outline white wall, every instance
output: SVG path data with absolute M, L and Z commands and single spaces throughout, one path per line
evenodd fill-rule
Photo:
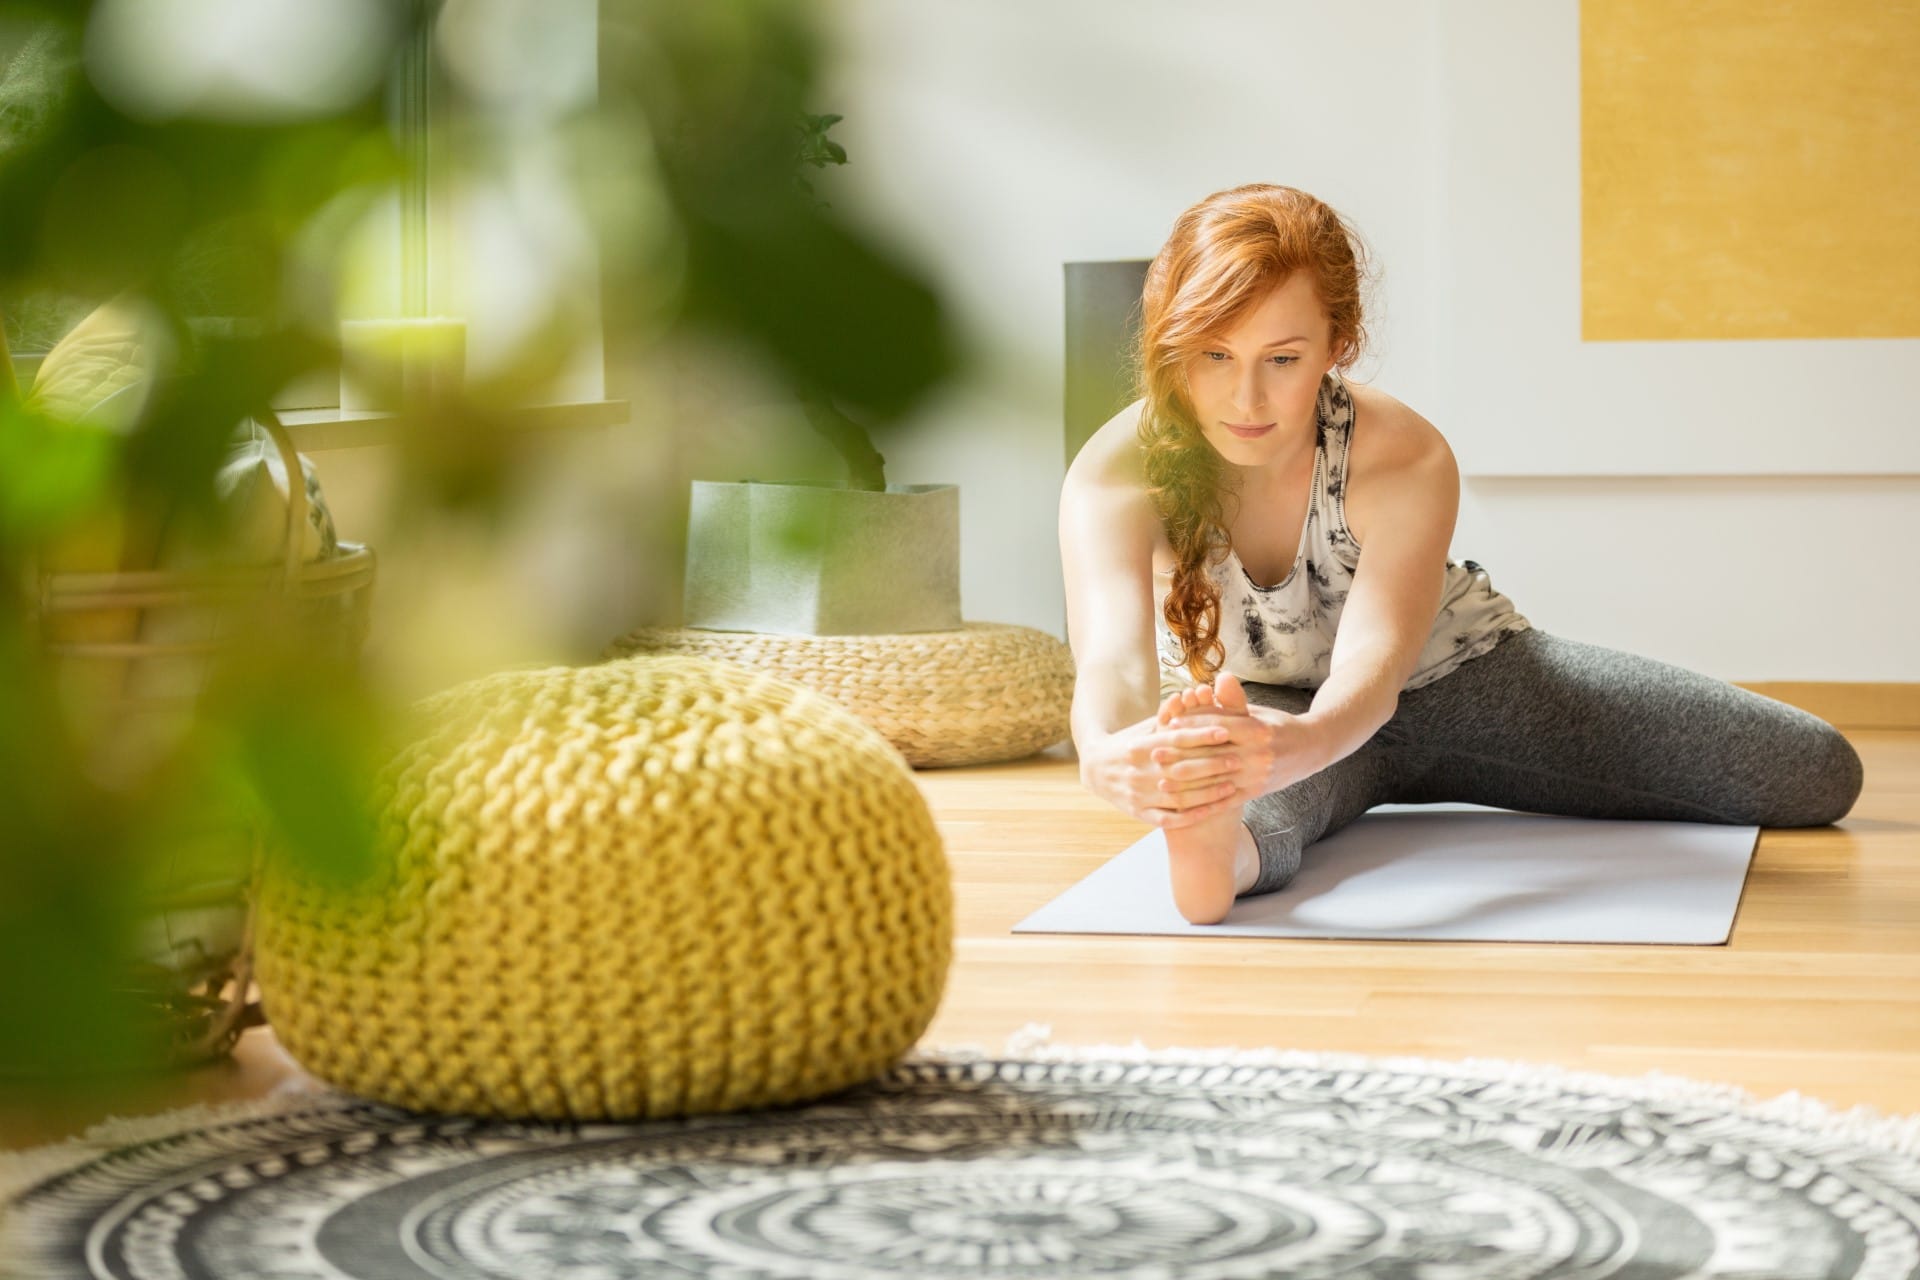
M 1355 220 L 1379 259 L 1374 355 L 1355 372 L 1431 417 L 1453 444 L 1465 475 L 1454 557 L 1473 556 L 1539 628 L 1738 680 L 1920 680 L 1920 612 L 1910 555 L 1920 544 L 1920 478 L 1907 473 L 1916 435 L 1898 367 L 1852 386 L 1845 423 L 1804 417 L 1836 358 L 1873 365 L 1885 343 L 1663 344 L 1716 349 L 1690 361 L 1668 349 L 1629 359 L 1615 403 L 1720 407 L 1709 448 L 1663 449 L 1663 422 L 1636 417 L 1638 450 L 1602 442 L 1591 456 L 1522 447 L 1531 436 L 1595 431 L 1586 420 L 1541 411 L 1539 380 L 1507 366 L 1513 335 L 1475 331 L 1474 291 L 1510 248 L 1524 284 L 1549 246 L 1579 243 L 1555 199 L 1518 202 L 1499 231 L 1477 240 L 1463 211 L 1517 171 L 1482 102 L 1464 101 L 1462 48 L 1481 66 L 1535 67 L 1570 55 L 1565 33 L 1577 0 L 1372 0 L 1334 7 L 1289 0 L 1133 3 L 1110 0 L 838 0 L 824 8 L 839 36 L 816 109 L 846 115 L 835 131 L 851 161 L 829 179 L 932 267 L 988 360 L 890 453 L 890 480 L 961 484 L 965 615 L 1065 632 L 1054 513 L 1062 473 L 1062 262 L 1152 256 L 1179 210 L 1215 189 L 1268 180 L 1309 189 Z M 1549 122 L 1545 170 L 1578 173 L 1564 114 Z M 1679 397 L 1688 376 L 1729 380 L 1726 398 Z M 1578 62 L 1521 78 L 1538 87 L 1577 85 Z M 1518 375 L 1536 402 L 1493 390 Z M 1564 316 L 1518 313 L 1518 326 L 1561 324 Z M 1776 473 L 1713 479 L 1702 471 Z M 1560 265 L 1577 286 L 1578 257 Z
M 1580 15 L 1577 0 L 1455 0 L 1438 8 L 1439 124 L 1442 271 L 1432 280 L 1441 346 L 1440 401 L 1483 475 L 1920 474 L 1920 339 L 1582 341 L 1582 200 Z M 1484 353 L 1496 353 L 1492 377 Z

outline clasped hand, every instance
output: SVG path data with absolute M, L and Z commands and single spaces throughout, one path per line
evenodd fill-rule
M 1300 717 L 1272 709 L 1249 707 L 1239 680 L 1222 671 L 1213 683 L 1168 696 L 1155 717 L 1114 735 L 1122 752 L 1104 762 L 1108 785 L 1096 788 L 1133 815 L 1166 830 L 1192 826 L 1307 776 L 1321 768 L 1319 736 Z

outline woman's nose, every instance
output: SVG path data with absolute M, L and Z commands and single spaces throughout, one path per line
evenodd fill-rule
M 1264 395 L 1260 380 L 1260 370 L 1255 367 L 1249 367 L 1236 374 L 1234 386 L 1236 409 L 1248 413 L 1250 421 L 1253 412 L 1263 407 Z

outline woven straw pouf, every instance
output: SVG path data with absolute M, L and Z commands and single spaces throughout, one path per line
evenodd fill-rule
M 897 1061 L 923 1034 L 941 998 L 952 947 L 952 886 L 941 838 L 910 771 L 885 741 L 838 705 L 794 683 L 709 660 L 668 657 L 495 673 L 419 703 L 423 731 L 384 766 L 375 788 L 382 856 L 376 874 L 348 889 L 331 888 L 280 856 L 266 862 L 257 887 L 256 960 L 265 1011 L 282 1044 L 307 1070 L 342 1089 L 407 1108 L 522 1118 L 633 1119 L 800 1102 L 869 1079 Z
M 1070 648 L 1045 631 L 1011 624 L 968 622 L 959 630 L 881 635 L 808 636 L 648 627 L 620 636 L 606 651 L 607 656 L 641 653 L 689 654 L 721 659 L 795 680 L 840 702 L 884 736 L 916 767 L 967 765 L 1021 758 L 1068 738 L 1075 672 Z

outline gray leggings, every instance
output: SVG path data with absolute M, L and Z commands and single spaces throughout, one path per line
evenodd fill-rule
M 1279 890 L 1297 873 L 1304 848 L 1347 825 L 1375 804 L 1463 802 L 1534 813 L 1613 819 L 1657 819 L 1775 827 L 1810 827 L 1836 822 L 1850 811 L 1863 786 L 1863 765 L 1841 732 L 1807 711 L 1674 665 L 1548 634 L 1537 628 L 1508 635 L 1494 648 L 1427 686 L 1402 693 L 1394 716 L 1356 751 L 1310 777 L 1247 803 L 1243 817 L 1259 848 L 1260 870 L 1250 895 Z M 1310 707 L 1313 691 L 1245 681 L 1249 702 L 1297 714 Z

